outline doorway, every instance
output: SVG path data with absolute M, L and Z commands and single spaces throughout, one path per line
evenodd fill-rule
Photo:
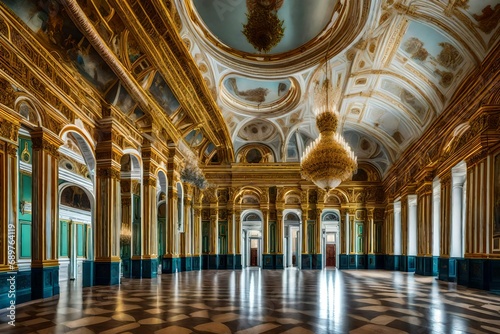
M 334 244 L 327 244 L 326 247 L 326 267 L 335 267 L 336 265 L 335 256 L 336 258 L 336 245 Z

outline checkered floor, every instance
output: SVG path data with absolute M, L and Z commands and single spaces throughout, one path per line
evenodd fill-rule
M 410 273 L 384 271 L 346 270 L 301 271 L 293 269 L 278 271 L 254 269 L 247 269 L 240 271 L 201 271 L 162 275 L 155 279 L 124 279 L 120 286 L 101 286 L 83 289 L 72 283 L 62 290 L 60 295 L 49 299 L 35 301 L 17 306 L 15 328 L 7 325 L 6 310 L 0 310 L 0 333 L 208 333 L 447 333 L 500 333 L 500 296 L 477 290 L 466 289 L 455 284 L 438 281 L 434 278 L 417 276 Z

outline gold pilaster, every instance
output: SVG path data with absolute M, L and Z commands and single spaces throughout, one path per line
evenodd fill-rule
M 367 254 L 374 254 L 374 246 L 373 248 L 374 242 L 374 208 L 368 208 L 367 211 L 367 218 L 366 225 L 367 229 L 366 234 L 366 250 Z
M 451 207 L 451 172 L 447 172 L 445 175 L 441 176 L 441 215 L 440 219 L 441 227 L 441 242 L 440 240 L 441 247 L 440 256 L 445 257 L 449 257 L 450 251 L 450 239 Z
M 276 224 L 276 229 L 277 237 L 276 235 L 277 241 L 277 248 L 276 250 L 277 254 L 283 254 L 284 228 L 283 210 L 284 209 L 280 208 L 276 210 L 276 215 L 277 219 Z
M 234 247 L 235 240 L 234 225 L 234 216 L 233 212 L 232 207 L 227 210 L 228 230 L 228 254 L 232 255 L 235 254 Z
M 394 205 L 395 204 L 391 203 L 386 206 L 384 221 L 385 220 L 384 228 L 385 248 L 384 252 L 389 255 L 394 255 Z
M 58 266 L 57 243 L 58 219 L 58 164 L 59 156 L 58 149 L 62 142 L 61 140 L 43 128 L 39 128 L 31 133 L 31 137 L 33 144 L 33 183 L 32 224 L 32 267 L 40 268 L 54 266 Z
M 234 220 L 235 218 L 235 227 L 237 232 L 235 238 L 235 254 L 240 255 L 241 255 L 241 210 L 236 210 Z
M 176 256 L 175 235 L 177 232 L 177 219 L 178 215 L 177 208 L 178 194 L 176 184 L 171 184 L 168 189 L 167 204 L 167 216 L 165 233 L 166 237 L 166 242 L 165 253 L 162 257 L 171 258 Z
M 315 233 L 316 237 L 315 238 L 315 254 L 321 254 L 322 252 L 321 248 L 322 232 L 321 220 L 321 216 L 323 209 L 321 208 L 317 208 L 316 211 Z
M 263 216 L 263 230 L 262 234 L 263 242 L 263 254 L 269 254 L 269 209 L 261 209 Z

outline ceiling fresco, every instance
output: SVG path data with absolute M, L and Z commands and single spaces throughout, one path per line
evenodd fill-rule
M 295 58 L 293 51 L 289 57 L 297 60 L 294 71 L 283 58 L 252 58 L 240 52 L 256 53 L 241 32 L 246 19 L 247 1 L 213 1 L 193 0 L 186 2 L 178 0 L 176 4 L 185 23 L 181 35 L 189 42 L 192 54 L 203 53 L 211 66 L 209 81 L 216 83 L 217 100 L 232 134 L 235 150 L 249 143 L 259 142 L 272 148 L 277 161 L 298 161 L 308 143 L 318 136 L 314 114 L 315 86 L 327 77 L 331 81 L 333 89 L 329 97 L 335 102 L 339 117 L 339 129 L 352 147 L 361 162 L 370 164 L 376 168 L 382 177 L 405 149 L 413 143 L 448 105 L 456 90 L 471 71 L 477 66 L 499 40 L 500 0 L 380 0 L 340 1 L 336 4 L 328 0 L 303 1 L 284 0 L 277 12 L 285 27 L 283 40 L 269 53 L 290 52 L 318 34 L 325 38 L 315 41 L 307 58 Z M 353 21 L 360 15 L 349 14 L 352 6 L 368 9 L 368 17 L 356 38 L 341 51 L 327 56 L 329 49 L 335 49 L 340 42 L 340 35 L 325 33 L 325 27 Z M 275 85 L 282 81 L 284 71 L 298 96 L 284 103 L 265 94 L 263 82 Z M 276 131 L 271 143 L 258 127 L 251 124 L 273 124 Z M 237 93 L 246 91 L 258 95 L 254 101 Z M 191 3 L 202 23 L 189 15 Z M 275 108 L 262 109 L 264 101 Z M 294 22 L 294 15 L 300 12 L 301 19 Z M 312 26 L 303 31 L 305 21 Z M 244 83 L 243 77 L 254 80 Z M 227 102 L 232 99 L 243 105 Z
M 208 32 L 218 41 L 236 50 L 248 53 L 260 53 L 248 41 L 243 32 L 243 26 L 247 24 L 249 7 L 257 5 L 276 4 L 278 18 L 283 21 L 284 34 L 280 41 L 269 53 L 274 54 L 287 52 L 300 47 L 321 33 L 331 20 L 335 6 L 338 1 L 327 1 L 315 0 L 311 1 L 295 0 L 243 0 L 219 1 L 193 0 L 194 7 L 204 24 Z M 314 16 L 314 20 L 309 19 Z
M 316 86 L 326 79 L 330 80 L 332 89 L 328 96 L 338 114 L 338 130 L 352 147 L 360 162 L 371 165 L 383 177 L 405 149 L 412 145 L 452 101 L 458 89 L 500 40 L 500 0 L 183 0 L 161 1 L 73 0 L 0 0 L 0 4 L 18 17 L 24 33 L 34 35 L 40 47 L 50 50 L 50 54 L 81 82 L 90 83 L 101 97 L 118 109 L 131 121 L 147 130 L 152 119 L 160 119 L 168 130 L 199 154 L 204 163 L 236 162 L 237 158 L 273 162 L 298 162 L 307 145 L 319 136 L 315 121 Z M 267 13 L 281 25 L 282 35 L 269 50 L 257 49 L 243 32 L 253 19 L 256 8 Z M 148 13 L 166 14 L 154 20 L 164 27 L 143 27 L 149 20 Z M 182 72 L 199 74 L 192 83 L 180 82 Z M 161 48 L 148 34 L 160 30 Z M 269 22 L 263 22 L 263 39 L 276 32 L 267 30 Z M 248 156 L 260 151 L 261 160 Z M 30 121 L 35 116 L 24 110 Z M 219 149 L 227 151 L 222 158 Z M 179 63 L 166 63 L 173 58 Z

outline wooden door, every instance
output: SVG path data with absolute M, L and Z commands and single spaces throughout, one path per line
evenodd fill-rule
M 327 244 L 326 247 L 326 266 L 329 267 L 335 267 L 336 265 L 336 244 Z
M 250 261 L 250 266 L 257 266 L 257 257 L 258 249 L 256 248 L 251 248 Z

